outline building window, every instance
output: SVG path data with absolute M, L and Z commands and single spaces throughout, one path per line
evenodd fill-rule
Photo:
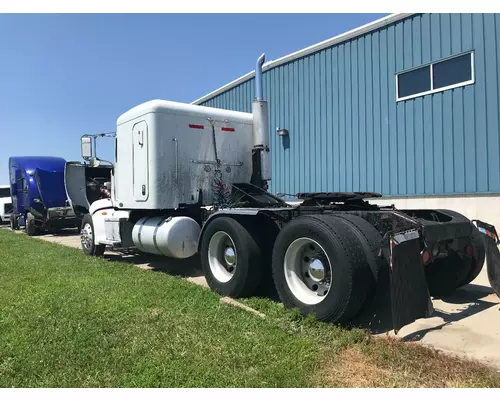
M 406 98 L 428 92 L 431 90 L 430 70 L 430 66 L 426 66 L 421 68 L 415 69 L 398 75 L 398 99 Z
M 396 97 L 397 101 L 405 100 L 467 85 L 474 83 L 474 56 L 472 52 L 458 55 L 407 71 L 396 74 Z

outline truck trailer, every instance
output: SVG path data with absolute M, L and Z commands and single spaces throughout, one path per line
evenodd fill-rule
M 495 227 L 480 221 L 473 221 L 451 210 L 403 210 L 371 204 L 368 199 L 381 197 L 379 193 L 363 192 L 341 193 L 297 193 L 295 203 L 267 191 L 271 177 L 267 102 L 263 99 L 262 72 L 263 54 L 256 64 L 256 97 L 252 105 L 252 114 L 161 100 L 150 101 L 133 108 L 118 118 L 115 139 L 115 159 L 112 166 L 98 166 L 75 162 L 66 164 L 66 189 L 74 210 L 82 216 L 81 247 L 88 256 L 102 256 L 107 247 L 128 249 L 180 259 L 191 257 L 198 253 L 206 280 L 211 289 L 223 295 L 237 298 L 253 295 L 271 281 L 285 307 L 297 308 L 305 315 L 313 315 L 321 321 L 348 323 L 361 313 L 373 299 L 381 269 L 389 270 L 393 328 L 397 330 L 416 319 L 430 316 L 433 311 L 431 297 L 446 295 L 474 280 L 487 260 L 489 280 L 494 290 L 500 296 L 500 255 Z M 94 157 L 87 139 L 82 145 L 82 156 L 89 161 Z
M 36 156 L 26 156 L 22 157 L 9 157 L 10 188 L 13 210 L 10 216 L 10 225 L 12 230 L 18 230 L 21 226 L 25 228 L 27 234 L 31 236 L 43 233 L 56 233 L 65 228 L 79 228 L 81 221 L 76 216 L 68 201 L 65 190 L 64 171 L 66 160 L 58 157 Z

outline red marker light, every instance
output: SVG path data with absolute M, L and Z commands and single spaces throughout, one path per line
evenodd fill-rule
M 225 127 L 221 127 L 221 131 L 229 132 L 233 132 L 236 130 L 233 128 Z
M 472 256 L 473 254 L 473 247 L 470 245 L 469 244 L 466 248 L 466 252 L 468 256 Z
M 422 260 L 424 264 L 428 263 L 430 259 L 430 254 L 428 250 L 426 248 L 422 253 Z
M 189 128 L 194 129 L 204 129 L 204 126 L 202 125 L 189 124 Z

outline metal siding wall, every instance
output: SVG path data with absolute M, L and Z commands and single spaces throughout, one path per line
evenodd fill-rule
M 273 178 L 270 189 L 274 192 L 293 193 L 300 191 L 377 191 L 387 195 L 413 195 L 494 192 L 500 192 L 500 97 L 499 65 L 500 59 L 500 14 L 421 14 L 268 71 L 264 73 L 265 94 L 269 103 Z M 396 103 L 395 73 L 417 66 L 473 49 L 476 84 Z M 254 95 L 254 83 L 252 79 L 208 101 L 204 105 L 249 112 Z M 275 131 L 277 127 L 289 129 L 289 138 L 278 137 Z

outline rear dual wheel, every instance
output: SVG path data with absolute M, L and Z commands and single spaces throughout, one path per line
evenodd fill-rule
M 286 307 L 297 308 L 305 315 L 313 314 L 319 320 L 331 322 L 347 322 L 358 315 L 374 290 L 375 277 L 369 264 L 375 265 L 376 261 L 366 237 L 361 218 L 352 215 L 352 221 L 331 215 L 312 215 L 297 218 L 286 225 L 277 237 L 274 248 L 272 265 L 274 280 L 280 298 Z M 374 233 L 370 230 L 368 235 Z
M 200 250 L 202 267 L 207 283 L 211 289 L 220 294 L 236 298 L 254 295 L 261 281 L 263 267 L 262 263 L 261 250 L 255 238 L 244 225 L 235 219 L 228 217 L 219 217 L 209 223 L 203 235 Z
M 220 217 L 209 223 L 203 235 L 200 247 L 202 266 L 209 288 L 223 295 L 233 297 L 246 297 L 254 294 L 265 276 L 269 256 L 272 256 L 272 276 L 278 295 L 286 307 L 297 308 L 305 315 L 313 314 L 319 320 L 333 322 L 345 322 L 357 316 L 373 293 L 378 270 L 377 251 L 381 237 L 372 225 L 361 218 L 353 215 L 331 215 L 302 216 L 288 223 L 278 234 L 271 254 L 260 238 L 264 230 L 260 224 L 249 225 L 254 221 L 251 217 L 245 221 L 239 221 L 230 217 Z
M 462 257 L 454 253 L 445 258 L 437 259 L 426 267 L 426 279 L 428 284 L 430 295 L 434 297 L 440 297 L 452 294 L 457 289 L 470 283 L 477 278 L 483 267 L 485 259 L 485 249 L 483 240 L 480 233 L 476 227 L 472 224 L 471 240 L 472 250 L 472 258 L 466 257 Z

